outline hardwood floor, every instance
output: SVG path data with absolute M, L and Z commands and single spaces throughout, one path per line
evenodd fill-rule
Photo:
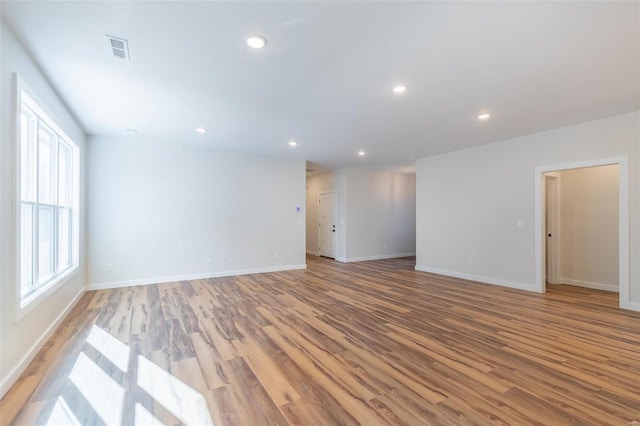
M 477 424 L 546 425 L 576 424 L 623 425 L 640 424 L 640 314 L 618 310 L 616 294 L 568 286 L 553 286 L 543 295 L 475 283 L 414 271 L 412 258 L 345 264 L 309 256 L 307 270 L 231 277 L 87 292 L 0 405 L 1 424 L 149 424 L 240 425 L 435 424 L 466 425 Z

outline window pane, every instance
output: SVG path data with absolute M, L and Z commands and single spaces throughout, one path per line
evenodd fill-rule
M 20 234 L 21 242 L 21 284 L 22 294 L 25 294 L 29 290 L 33 283 L 32 275 L 33 271 L 33 206 L 30 204 L 21 204 L 21 230 Z
M 38 229 L 38 283 L 43 283 L 53 276 L 54 272 L 54 265 L 53 261 L 54 251 L 54 211 L 52 207 L 39 206 Z
M 64 143 L 59 143 L 58 162 L 58 205 L 67 207 L 70 206 L 70 197 L 71 190 L 70 185 L 71 181 L 70 176 L 70 150 Z
M 54 196 L 55 192 L 54 165 L 52 160 L 55 147 L 55 141 L 53 132 L 45 125 L 39 121 L 38 130 L 38 170 L 39 174 L 38 185 L 38 201 L 41 203 L 53 204 L 55 200 Z
M 58 271 L 61 271 L 70 265 L 70 209 L 64 208 L 59 208 L 58 211 Z
M 35 201 L 36 169 L 35 123 L 36 124 L 35 115 L 24 107 L 21 116 L 21 149 L 20 153 L 21 163 L 21 199 L 27 201 Z
M 78 185 L 76 181 L 79 173 L 78 148 L 25 91 L 21 91 L 21 105 L 20 128 L 16 149 L 20 151 L 19 178 L 21 207 L 20 252 L 20 278 L 19 285 L 23 304 L 48 286 L 55 285 L 60 274 L 77 265 L 77 255 L 78 235 L 72 223 L 76 220 L 73 215 L 78 204 Z

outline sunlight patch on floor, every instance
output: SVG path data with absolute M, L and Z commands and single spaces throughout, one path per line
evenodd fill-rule
M 125 392 L 124 388 L 117 383 L 97 365 L 83 353 L 80 353 L 71 373 L 69 377 L 84 397 L 91 405 L 103 421 L 108 425 L 115 425 L 120 424 L 122 417 Z
M 205 398 L 198 392 L 183 382 L 142 356 L 138 356 L 138 374 L 137 381 L 138 385 L 176 417 L 186 424 L 205 426 L 213 425 L 207 406 Z
M 86 341 L 107 358 L 117 367 L 122 371 L 126 373 L 128 371 L 129 353 L 129 347 L 118 340 L 105 331 L 94 325 Z

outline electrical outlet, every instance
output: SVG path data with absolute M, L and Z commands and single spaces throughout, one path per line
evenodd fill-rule
M 110 272 L 113 271 L 113 267 L 112 264 L 106 264 L 105 269 L 106 272 Z
M 228 257 L 224 256 L 222 258 L 222 263 L 226 263 L 227 262 L 227 258 Z
M 273 258 L 276 259 L 278 258 L 278 252 L 274 252 Z
M 211 258 L 210 256 L 206 258 L 206 262 L 207 264 L 211 264 L 213 262 L 212 257 Z
M 473 264 L 473 258 L 468 258 L 468 263 L 469 265 Z

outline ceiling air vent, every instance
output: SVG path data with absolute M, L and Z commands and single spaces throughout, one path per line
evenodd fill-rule
M 106 35 L 107 40 L 109 48 L 113 55 L 119 59 L 123 59 L 130 60 L 128 45 L 128 40 L 108 35 Z

